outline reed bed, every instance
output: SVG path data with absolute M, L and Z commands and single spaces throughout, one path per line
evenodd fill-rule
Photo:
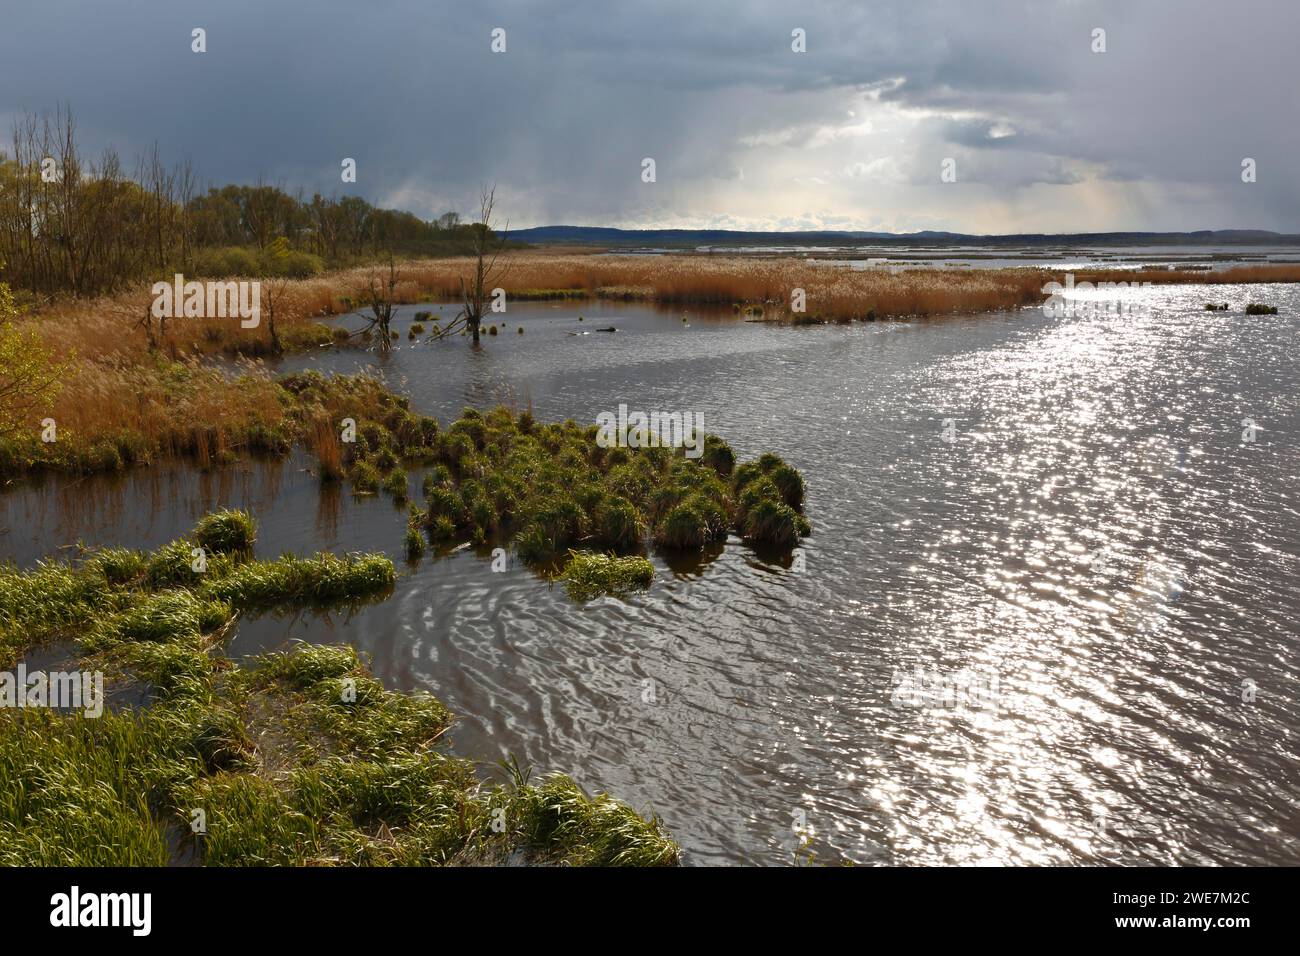
M 831 321 L 1003 310 L 1042 303 L 1045 283 L 1063 278 L 1055 269 L 855 269 L 786 257 L 670 255 L 656 256 L 595 256 L 518 252 L 504 256 L 503 288 L 518 299 L 601 297 L 673 304 L 763 305 L 778 318 L 794 319 L 790 309 L 792 291 L 801 288 L 806 294 L 806 314 Z M 1164 270 L 1087 270 L 1076 273 L 1076 280 L 1220 284 L 1300 282 L 1300 265 L 1246 265 L 1220 271 Z M 407 302 L 457 298 L 462 278 L 470 279 L 474 261 L 468 257 L 405 262 L 400 269 Z M 306 281 L 332 285 L 343 298 L 365 285 L 367 270 L 354 270 Z
M 235 320 L 172 319 L 151 345 L 142 321 L 151 300 L 144 292 L 91 301 L 59 301 L 26 314 L 19 322 L 39 331 L 50 361 L 69 365 L 49 412 L 60 432 L 55 445 L 40 442 L 39 418 L 19 437 L 0 435 L 0 476 L 40 465 L 85 470 L 110 469 L 163 455 L 190 455 L 204 465 L 229 460 L 242 449 L 284 450 L 297 436 L 275 383 L 256 359 L 270 351 L 269 327 L 243 330 Z M 785 257 L 579 255 L 521 251 L 504 254 L 502 288 L 521 299 L 601 297 L 679 304 L 731 305 L 738 316 L 798 324 L 1011 309 L 1043 302 L 1043 285 L 1064 275 L 1041 269 L 933 270 L 858 270 Z M 275 280 L 277 331 L 286 349 L 309 348 L 340 342 L 340 329 L 323 326 L 317 318 L 358 310 L 376 274 L 374 267 L 359 267 L 301 280 Z M 1224 270 L 1085 270 L 1075 274 L 1076 281 L 1226 284 L 1300 281 L 1300 265 L 1247 265 Z M 400 305 L 456 298 L 475 261 L 463 257 L 400 262 L 393 297 Z M 346 465 L 324 420 L 310 427 L 306 439 L 321 461 L 323 474 L 339 476 Z M 240 356 L 234 377 L 200 365 L 199 357 L 219 353 Z M 806 294 L 805 310 L 794 313 L 790 297 L 799 288 Z M 391 472 L 390 467 L 373 476 L 376 489 Z
M 1042 303 L 1044 283 L 1063 278 L 1057 270 L 1031 269 L 855 269 L 789 257 L 585 255 L 512 250 L 501 257 L 501 287 L 518 300 L 601 297 L 668 304 L 762 305 L 773 318 L 794 320 L 802 316 L 832 321 L 1001 310 Z M 145 362 L 151 350 L 142 321 L 152 299 L 142 291 L 94 300 L 60 300 L 30 312 L 25 320 L 39 330 L 54 355 L 74 354 L 84 360 L 113 364 Z M 285 349 L 315 348 L 341 341 L 339 330 L 322 325 L 317 319 L 361 310 L 378 267 L 364 265 L 303 279 L 276 280 L 276 325 Z M 266 316 L 258 329 L 241 329 L 237 321 L 216 319 L 171 319 L 158 346 L 169 358 L 226 353 L 259 357 L 271 351 Z M 1224 284 L 1300 281 L 1300 265 L 1246 265 L 1219 271 L 1181 270 L 1085 270 L 1075 273 L 1076 281 Z M 468 257 L 400 261 L 391 298 L 398 304 L 459 300 L 462 282 L 473 278 L 475 260 Z M 798 288 L 807 294 L 804 313 L 790 313 L 791 295 Z
M 581 295 L 674 304 L 763 304 L 774 308 L 778 315 L 789 309 L 793 290 L 803 289 L 806 296 L 806 314 L 837 320 L 1012 308 L 1041 301 L 1044 276 L 1039 270 L 907 270 L 894 273 L 884 270 L 860 270 L 810 263 L 802 259 L 671 255 L 659 256 L 575 256 L 520 253 L 505 258 L 505 277 L 501 283 L 508 296 L 517 289 L 521 298 L 567 298 Z M 404 264 L 403 271 L 431 299 L 457 295 L 461 277 L 470 275 L 472 259 L 446 259 Z
M 262 314 L 257 327 L 244 330 L 237 319 L 203 318 L 170 318 L 161 329 L 157 319 L 151 320 L 155 341 L 152 347 L 144 320 L 152 305 L 152 296 L 145 290 L 92 299 L 60 299 L 29 309 L 21 321 L 40 332 L 48 349 L 59 356 L 71 353 L 82 360 L 115 364 L 147 362 L 156 351 L 166 358 L 223 354 L 262 357 L 272 353 L 267 297 L 275 287 L 275 323 L 283 349 L 292 350 L 324 346 L 334 341 L 335 330 L 318 322 L 319 318 L 350 310 L 329 291 L 329 287 L 318 280 L 265 280 L 263 284 Z
M 285 450 L 289 440 L 286 416 L 275 381 L 262 367 L 244 364 L 233 376 L 200 364 L 195 358 L 175 362 L 159 359 L 135 364 L 127 362 L 75 362 L 47 414 L 55 423 L 54 441 L 48 441 L 39 422 L 11 436 L 0 436 L 0 475 L 45 469 L 86 472 L 119 470 L 129 465 L 174 456 L 191 457 L 204 466 L 234 459 L 235 448 L 256 448 L 267 451 Z
M 344 463 L 338 424 L 345 418 L 391 421 L 395 428 L 419 428 L 419 422 L 406 409 L 407 400 L 391 393 L 376 379 L 368 375 L 309 378 L 316 386 L 307 391 L 300 376 L 277 378 L 256 360 L 240 359 L 232 366 L 218 369 L 193 356 L 174 361 L 155 354 L 136 364 L 125 362 L 76 362 L 49 412 L 56 424 L 55 441 L 45 442 L 39 422 L 23 432 L 0 437 L 0 477 L 46 470 L 82 473 L 112 471 L 169 458 L 191 460 L 203 467 L 228 463 L 249 454 L 282 455 L 301 442 L 318 456 L 325 477 L 341 477 Z
M 1237 266 L 1221 270 L 1182 270 L 1172 269 L 1122 270 L 1082 270 L 1074 272 L 1076 284 L 1081 281 L 1100 282 L 1106 281 L 1117 282 L 1164 284 L 1194 284 L 1217 285 L 1240 284 L 1287 283 L 1300 282 L 1300 264 L 1261 264 Z

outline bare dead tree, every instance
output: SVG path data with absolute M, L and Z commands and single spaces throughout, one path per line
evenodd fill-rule
M 481 196 L 479 218 L 474 227 L 473 244 L 474 272 L 468 285 L 463 274 L 460 279 L 462 306 L 455 319 L 437 337 L 442 338 L 463 329 L 471 334 L 474 345 L 479 345 L 481 324 L 494 288 L 504 279 L 508 269 L 498 266 L 498 259 L 505 246 L 508 221 L 498 235 L 492 227 L 495 203 L 495 186 L 484 189 Z
M 283 312 L 287 300 L 285 294 L 290 280 L 286 277 L 271 279 L 262 283 L 262 294 L 266 304 L 267 326 L 270 351 L 273 356 L 280 356 L 283 351 L 281 340 L 278 334 L 276 323 L 277 310 Z
M 371 271 L 366 295 L 372 314 L 367 320 L 369 324 L 359 334 L 379 332 L 380 340 L 379 346 L 382 351 L 388 351 L 391 347 L 390 323 L 395 309 L 394 292 L 397 281 L 396 261 L 389 255 L 388 274 L 386 278 Z
M 198 180 L 191 161 L 187 158 L 178 166 L 175 176 L 179 221 L 180 259 L 183 271 L 188 271 L 192 264 L 192 257 L 194 250 L 194 227 L 192 211 L 193 201 L 198 192 Z
M 140 305 L 106 306 L 103 311 L 110 314 L 133 319 L 133 326 L 144 331 L 148 350 L 152 353 L 158 350 L 165 336 L 166 318 L 161 316 L 157 321 L 157 330 L 156 332 L 151 300 L 141 300 Z
M 39 295 L 93 296 L 111 291 L 158 270 L 172 247 L 175 217 L 172 180 L 155 153 L 140 162 L 138 183 L 127 181 L 116 153 L 109 147 L 97 163 L 82 157 L 76 147 L 76 125 L 71 111 L 61 106 L 54 114 L 20 116 L 13 124 L 13 156 L 0 163 L 0 257 L 6 261 L 6 276 L 10 283 Z
M 159 269 L 165 268 L 171 258 L 170 239 L 174 230 L 174 219 L 176 212 L 175 187 L 175 175 L 163 162 L 156 140 L 150 150 L 141 157 L 136 176 L 136 182 L 140 183 L 147 195 L 147 213 L 151 244 L 155 262 Z

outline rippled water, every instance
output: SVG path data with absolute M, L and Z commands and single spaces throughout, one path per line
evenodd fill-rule
M 696 410 L 745 457 L 773 449 L 806 473 L 814 534 L 790 560 L 766 561 L 734 539 L 703 563 L 656 560 L 657 581 L 647 594 L 577 606 L 519 566 L 494 574 L 486 556 L 466 551 L 407 568 L 392 599 L 350 614 L 262 619 L 243 623 L 231 651 L 246 654 L 296 639 L 355 643 L 390 687 L 430 689 L 459 714 L 454 750 L 491 764 L 510 753 L 538 771 L 561 770 L 661 815 L 691 862 L 1034 863 L 1300 863 L 1297 756 L 1300 607 L 1300 378 L 1295 361 L 1299 295 L 1292 286 L 1147 291 L 1137 314 L 1049 318 L 1038 312 L 795 330 L 705 315 L 593 304 L 511 308 L 507 331 L 474 354 L 464 340 L 402 348 L 390 357 L 328 352 L 285 364 L 343 370 L 381 365 L 419 409 L 448 417 L 465 404 L 531 403 L 538 418 L 590 421 L 603 409 Z M 120 480 L 50 481 L 0 497 L 0 553 L 28 563 L 75 540 L 153 546 L 175 537 L 216 504 L 253 507 L 262 522 L 261 552 L 381 549 L 398 556 L 404 517 L 389 501 L 322 494 L 299 460 L 200 476 L 188 469 L 140 471 Z M 1282 306 L 1278 317 L 1201 312 L 1207 298 L 1240 306 L 1249 298 Z M 615 324 L 618 333 L 565 334 Z

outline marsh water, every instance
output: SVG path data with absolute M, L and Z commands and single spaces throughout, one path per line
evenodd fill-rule
M 1294 286 L 1166 287 L 1142 293 L 1136 311 L 1048 317 L 1040 311 L 791 329 L 719 315 L 592 303 L 510 307 L 503 331 L 474 352 L 466 339 L 412 345 L 404 334 L 415 307 L 403 308 L 393 354 L 326 350 L 284 362 L 283 369 L 379 370 L 420 409 L 446 420 L 466 405 L 531 407 L 538 418 L 593 422 L 602 410 L 695 411 L 743 457 L 774 450 L 805 473 L 813 534 L 793 556 L 759 555 L 734 538 L 701 561 L 652 554 L 657 578 L 647 593 L 577 605 L 514 561 L 502 572 L 474 549 L 402 563 L 403 512 L 388 499 L 321 491 L 302 458 L 201 473 L 189 467 L 143 469 L 121 476 L 12 486 L 0 499 L 0 555 L 27 565 L 78 542 L 157 547 L 218 505 L 250 508 L 261 522 L 260 553 L 385 550 L 403 571 L 387 601 L 329 615 L 304 613 L 242 622 L 229 651 L 243 656 L 298 640 L 354 643 L 389 687 L 433 691 L 459 715 L 451 746 L 488 767 L 510 754 L 538 774 L 558 770 L 661 816 L 690 863 L 1039 864 L 1300 864 L 1296 729 L 1300 729 L 1300 378 L 1296 355 L 1300 295 Z M 1247 298 L 1280 306 L 1280 316 L 1244 316 Z M 1232 303 L 1232 312 L 1202 312 L 1206 299 Z
M 1044 268 L 1060 271 L 1106 269 L 1184 269 L 1216 271 L 1245 266 L 1268 264 L 1293 264 L 1300 261 L 1300 246 L 1284 244 L 1274 246 L 1252 245 L 1103 245 L 1095 246 L 1072 244 L 1052 245 L 908 245 L 890 244 L 844 246 L 726 247 L 702 247 L 696 251 L 733 254 L 799 256 L 819 264 L 845 266 L 857 269 L 888 269 L 894 272 L 914 268 L 933 269 Z

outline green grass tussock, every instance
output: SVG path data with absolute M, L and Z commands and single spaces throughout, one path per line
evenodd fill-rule
M 105 608 L 115 608 L 122 599 L 111 591 L 109 583 L 98 568 L 87 566 L 78 569 L 58 562 L 43 562 L 31 571 L 21 571 L 11 564 L 0 564 L 0 668 L 8 668 L 14 665 L 30 647 L 65 635 L 87 626 Z
M 231 510 L 222 510 L 210 514 L 204 517 L 195 528 L 194 535 L 196 541 L 209 552 L 217 554 L 234 554 L 251 552 L 256 539 L 257 525 L 253 518 L 243 511 Z
M 42 709 L 0 707 L 0 866 L 162 866 L 190 857 L 208 865 L 410 865 L 518 862 L 570 865 L 666 865 L 678 862 L 678 850 L 654 817 L 646 818 L 606 795 L 588 796 L 564 776 L 530 787 L 522 774 L 506 787 L 484 783 L 471 764 L 437 749 L 453 719 L 441 702 L 428 694 L 400 694 L 383 689 L 350 647 L 302 646 L 235 664 L 221 654 L 221 639 L 238 612 L 270 604 L 302 605 L 353 600 L 392 588 L 393 564 L 379 555 L 252 560 L 253 519 L 222 512 L 202 520 L 193 535 L 149 555 L 124 549 L 91 550 L 79 565 L 49 563 L 27 572 L 0 566 L 0 650 L 13 658 L 42 640 L 73 634 L 82 654 L 71 666 L 104 671 L 107 682 L 134 680 L 152 687 L 148 706 L 106 710 L 97 718 Z M 221 550 L 201 573 L 172 568 L 198 540 Z
M 804 516 L 805 483 L 800 473 L 773 454 L 737 467 L 734 451 L 717 436 L 706 436 L 700 457 L 688 459 L 682 449 L 600 447 L 595 426 L 583 427 L 573 422 L 538 424 L 527 414 L 517 416 L 503 407 L 485 413 L 469 408 L 431 443 L 433 469 L 424 479 L 423 527 L 435 542 L 511 540 L 520 559 L 543 570 L 573 550 L 603 550 L 616 556 L 640 553 L 649 541 L 663 549 L 697 551 L 724 540 L 732 530 L 758 544 L 789 548 L 812 529 Z M 766 499 L 774 506 L 757 508 Z
M 311 559 L 287 555 L 273 561 L 250 562 L 233 569 L 229 574 L 209 581 L 203 589 L 206 594 L 227 602 L 237 609 L 254 609 L 279 604 L 319 605 L 352 602 L 386 594 L 394 585 L 395 573 L 392 562 L 382 555 L 349 555 L 342 557 L 323 553 Z
M 654 568 L 649 560 L 636 556 L 619 557 L 611 554 L 571 552 L 561 574 L 568 594 L 576 601 L 585 602 L 603 594 L 620 595 L 634 590 L 648 588 L 654 578 Z

